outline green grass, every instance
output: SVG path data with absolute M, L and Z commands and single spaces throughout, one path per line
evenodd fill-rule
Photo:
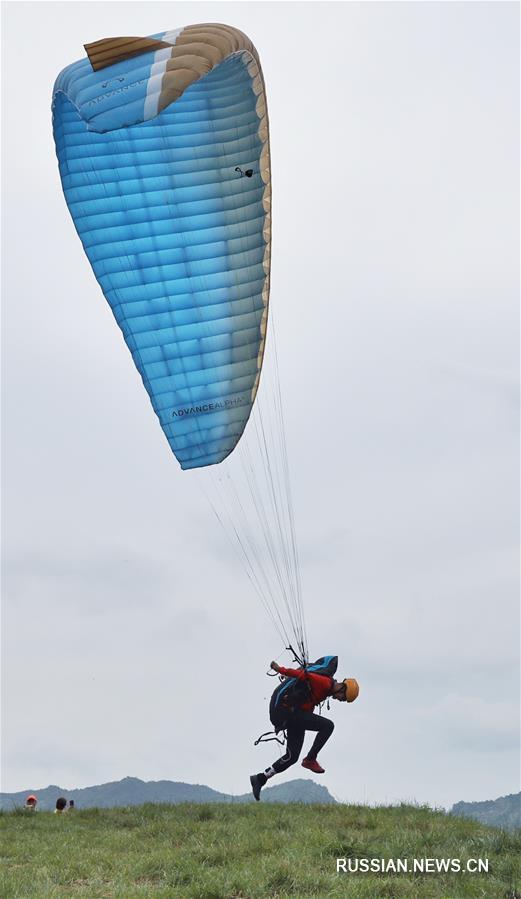
M 274 899 L 347 896 L 380 899 L 435 897 L 462 899 L 469 897 L 495 897 L 521 899 L 521 832 L 508 833 L 426 808 L 402 805 L 398 807 L 262 805 L 150 805 L 121 809 L 92 809 L 59 816 L 48 813 L 9 812 L 0 814 L 2 865 L 0 896 L 4 899 L 15 897 L 77 897 L 134 899 L 138 897 L 181 897 L 185 899 Z M 336 858 L 460 858 L 463 866 L 469 858 L 489 859 L 489 874 L 336 874 Z

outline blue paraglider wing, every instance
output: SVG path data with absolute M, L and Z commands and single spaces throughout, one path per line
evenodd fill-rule
M 184 469 L 219 463 L 232 451 L 243 432 L 254 401 L 262 365 L 268 308 L 271 228 L 268 124 L 263 80 L 255 48 L 241 32 L 223 25 L 198 25 L 146 38 L 109 39 L 87 46 L 89 57 L 66 68 L 56 80 L 53 98 L 54 135 L 64 193 L 71 215 L 95 274 L 126 341 L 171 448 Z

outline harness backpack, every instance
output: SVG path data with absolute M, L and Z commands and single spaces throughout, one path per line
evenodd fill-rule
M 284 677 L 273 693 L 270 702 L 270 719 L 275 726 L 279 724 L 285 713 L 291 711 L 297 707 L 311 695 L 311 690 L 308 682 L 294 677 Z M 306 666 L 305 672 L 333 677 L 337 670 L 338 656 L 325 656 L 320 658 L 315 662 Z

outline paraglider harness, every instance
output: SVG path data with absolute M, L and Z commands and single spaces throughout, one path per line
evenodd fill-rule
M 277 741 L 280 745 L 284 745 L 287 739 L 285 720 L 278 727 L 273 721 L 274 714 L 283 710 L 291 712 L 309 697 L 311 697 L 311 687 L 308 681 L 303 681 L 296 678 L 278 675 L 280 682 L 272 695 L 270 702 L 270 718 L 274 724 L 274 730 L 261 734 L 254 742 L 255 747 L 261 742 Z M 287 648 L 293 653 L 294 661 L 307 672 L 332 677 L 336 673 L 338 662 L 338 656 L 325 656 L 320 658 L 312 664 L 306 664 L 295 652 L 291 646 Z M 267 672 L 268 676 L 277 676 L 277 674 Z M 282 733 L 283 737 L 278 736 Z

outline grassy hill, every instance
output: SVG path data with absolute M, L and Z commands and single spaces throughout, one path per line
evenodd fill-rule
M 115 897 L 122 899 L 177 897 L 184 899 L 271 899 L 350 896 L 377 899 L 432 897 L 463 899 L 470 896 L 521 899 L 521 832 L 504 832 L 424 807 L 404 806 L 375 808 L 339 805 L 213 804 L 203 805 L 149 805 L 119 809 L 87 809 L 60 816 L 47 812 L 2 812 L 0 816 L 2 854 L 0 892 L 2 899 L 37 897 L 63 897 L 67 899 Z M 409 859 L 460 859 L 463 870 L 468 859 L 488 859 L 488 873 L 337 873 L 337 859 Z

